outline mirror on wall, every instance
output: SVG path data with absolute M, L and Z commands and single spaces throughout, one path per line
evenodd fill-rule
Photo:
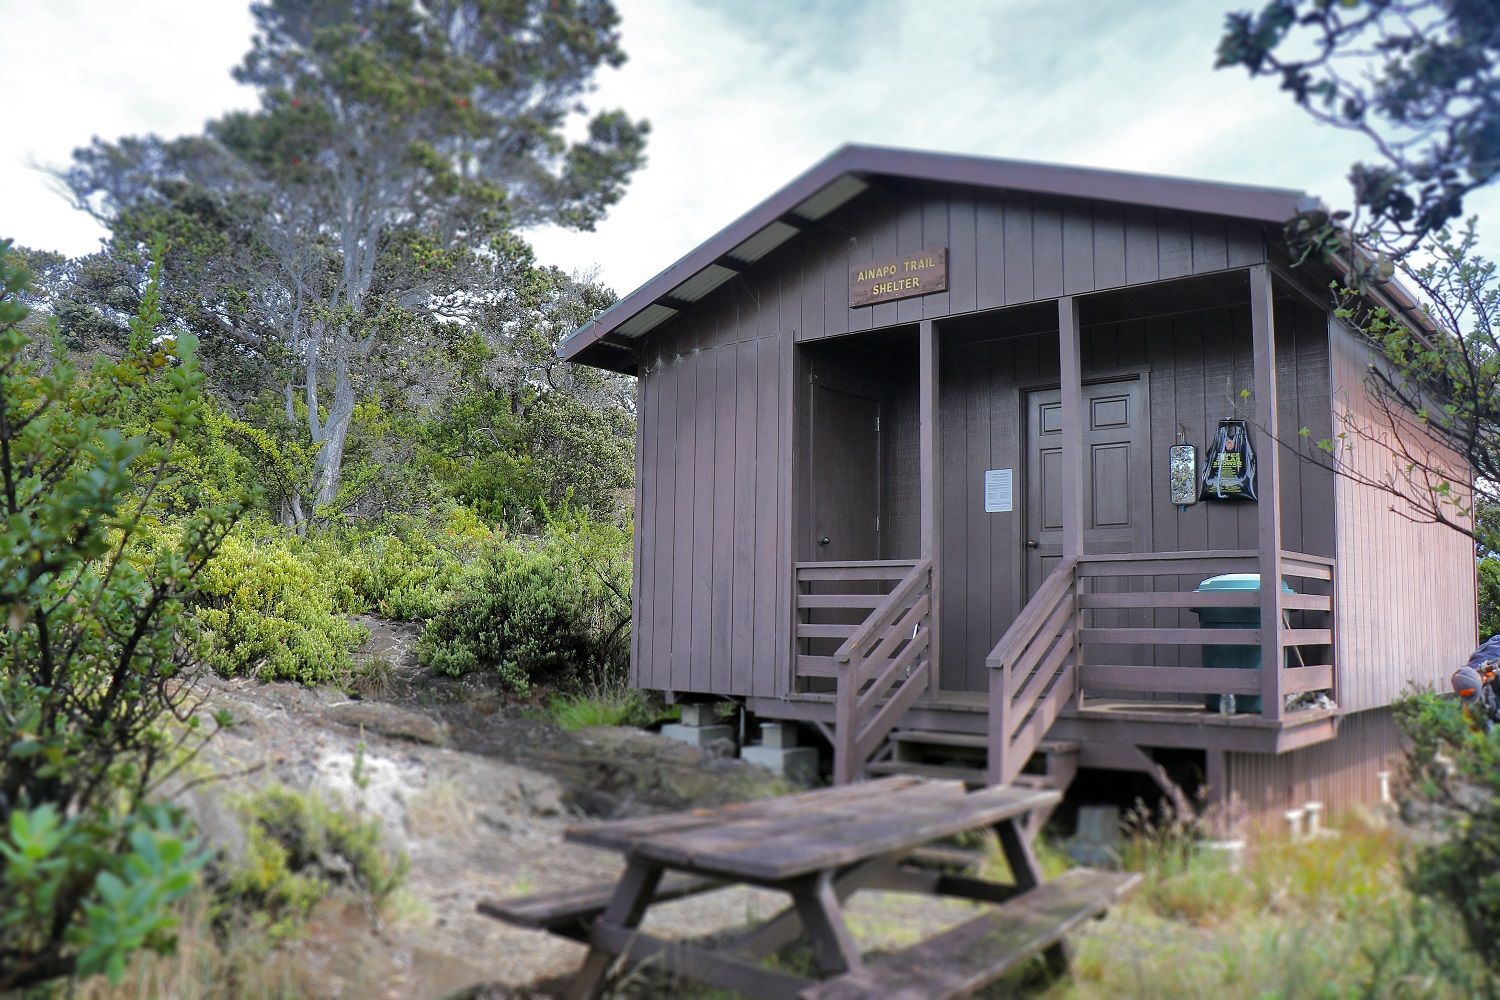
M 1197 464 L 1196 449 L 1193 445 L 1184 443 L 1171 446 L 1169 451 L 1170 487 L 1169 493 L 1172 503 L 1182 508 L 1197 502 L 1198 497 L 1197 482 Z

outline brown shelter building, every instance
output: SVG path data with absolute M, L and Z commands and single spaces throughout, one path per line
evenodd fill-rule
M 1379 426 L 1383 414 L 1364 382 L 1373 354 L 1330 312 L 1326 273 L 1287 265 L 1281 225 L 1314 201 L 1291 191 L 853 145 L 840 149 L 577 332 L 562 347 L 564 357 L 639 378 L 632 683 L 687 699 L 733 698 L 761 718 L 813 724 L 831 741 L 838 781 L 970 756 L 994 783 L 1028 780 L 1066 785 L 1080 767 L 1168 777 L 1164 766 L 1197 768 L 1213 800 L 1235 795 L 1262 816 L 1314 799 L 1333 809 L 1373 799 L 1400 746 L 1388 705 L 1412 685 L 1441 684 L 1475 647 L 1476 623 L 1473 547 L 1460 534 L 1403 516 L 1387 493 L 1332 473 L 1311 442 L 1333 437 L 1350 422 Z M 1170 449 L 1195 445 L 1199 470 L 1221 420 L 1245 420 L 1256 455 L 1258 501 L 1175 502 Z M 1203 579 L 1240 572 L 1291 587 L 1196 593 Z M 1359 441 L 1343 459 L 1378 479 L 1393 461 L 1389 453 Z M 1414 304 L 1392 285 L 1379 294 L 1396 315 L 1412 315 Z M 1210 711 L 1204 697 L 1234 695 L 1237 712 Z M 1201 617 L 1239 619 L 1209 633 Z

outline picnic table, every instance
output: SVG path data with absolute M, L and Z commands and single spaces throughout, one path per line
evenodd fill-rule
M 572 984 L 571 998 L 595 997 L 619 956 L 756 997 L 816 999 L 954 997 L 989 984 L 1024 959 L 1044 950 L 1054 970 L 1067 964 L 1062 937 L 1083 920 L 1101 915 L 1139 880 L 1133 874 L 1077 869 L 1045 882 L 1024 830 L 1028 813 L 1055 805 L 1061 795 L 1053 790 L 1008 785 L 969 792 L 963 782 L 899 776 L 772 799 L 578 826 L 566 830 L 566 840 L 622 853 L 627 863 L 618 881 L 479 905 L 480 912 L 514 924 L 546 930 L 587 943 L 590 949 Z M 989 904 L 975 917 L 905 950 L 868 961 L 861 955 L 846 923 L 842 905 L 854 892 L 871 889 L 955 897 Z M 748 885 L 786 892 L 789 907 L 755 928 L 715 944 L 661 939 L 640 929 L 649 906 L 732 885 Z M 987 827 L 995 830 L 1014 882 L 1002 883 L 913 863 L 914 854 L 935 841 Z M 816 979 L 764 966 L 757 960 L 802 935 L 811 942 Z

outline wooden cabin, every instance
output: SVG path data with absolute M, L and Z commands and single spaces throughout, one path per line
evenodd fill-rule
M 1262 816 L 1314 799 L 1331 809 L 1372 800 L 1401 747 L 1388 705 L 1412 685 L 1442 684 L 1477 642 L 1473 546 L 1455 531 L 1413 521 L 1385 491 L 1334 474 L 1314 443 L 1381 414 L 1365 380 L 1373 355 L 1330 311 L 1327 272 L 1288 266 L 1282 224 L 1316 203 L 1301 192 L 853 145 L 838 150 L 572 335 L 561 355 L 639 378 L 632 683 L 686 700 L 734 699 L 762 719 L 803 721 L 830 739 L 838 781 L 970 755 L 997 784 L 1038 770 L 1064 786 L 1078 768 L 1141 772 L 1165 783 L 1186 764 L 1201 774 L 1211 800 L 1237 797 Z M 1258 460 L 1258 500 L 1173 502 L 1170 448 L 1193 444 L 1200 469 L 1221 420 L 1245 420 Z M 1206 577 L 1249 572 L 1290 587 L 1207 594 L 1194 592 Z M 1377 479 L 1393 458 L 1357 442 L 1345 459 Z M 1251 624 L 1208 631 L 1199 625 L 1201 610 L 1247 612 Z M 1413 304 L 1394 284 L 1373 294 L 1397 315 L 1414 315 Z M 1225 649 L 1251 653 L 1252 669 L 1218 669 L 1208 662 Z M 1232 694 L 1239 712 L 1210 711 L 1204 696 Z

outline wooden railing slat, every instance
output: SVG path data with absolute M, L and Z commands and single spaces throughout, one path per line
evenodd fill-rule
M 1284 629 L 1282 633 L 1282 646 L 1321 645 L 1332 645 L 1332 630 L 1324 628 L 1303 628 L 1301 629 Z
M 987 665 L 992 669 L 998 669 L 1019 654 L 1020 650 L 1011 648 L 1020 643 L 1029 644 L 1032 638 L 1031 634 L 1051 613 L 1057 600 L 1064 591 L 1071 591 L 1073 565 L 1065 562 L 1054 569 L 1003 635 L 986 659 Z
M 1079 597 L 1079 606 L 1083 609 L 1146 609 L 1216 607 L 1258 607 L 1258 594 L 1254 591 L 1216 591 L 1206 592 L 1184 591 L 1150 591 L 1144 592 L 1110 593 L 1094 593 L 1084 594 Z
M 799 654 L 796 658 L 796 669 L 798 677 L 838 677 L 838 662 L 831 656 L 820 656 L 805 654 Z
M 797 594 L 797 605 L 799 609 L 842 609 L 846 608 L 872 610 L 885 600 L 886 594 Z
M 862 762 L 868 759 L 894 726 L 929 685 L 931 676 L 930 661 L 924 661 L 923 667 L 915 671 L 907 680 L 873 716 L 860 732 L 855 745 L 856 759 Z
M 875 609 L 856 633 L 850 636 L 835 654 L 836 658 L 846 661 L 872 641 L 876 633 L 891 623 L 898 614 L 909 606 L 920 589 L 930 586 L 930 560 L 921 560 L 892 591 L 881 605 Z
M 1068 631 L 1070 620 L 1075 612 L 1070 600 L 1059 601 L 1051 616 L 1033 632 L 1031 643 L 1006 666 L 1004 671 L 1008 679 L 1007 693 L 1013 700 L 1021 695 L 1037 666 L 1059 636 Z
M 1057 680 L 1029 716 L 1020 722 L 1011 741 L 1011 750 L 1022 768 L 1055 721 L 1067 699 L 1071 697 L 1076 687 L 1076 667 L 1070 660 L 1060 673 Z
M 857 714 L 867 713 L 886 693 L 901 675 L 929 648 L 931 632 L 925 628 L 920 630 L 916 638 L 894 658 L 888 661 L 874 678 L 868 690 L 858 693 L 856 702 Z
M 866 663 L 878 663 L 890 659 L 903 644 L 912 640 L 917 632 L 917 628 L 928 615 L 930 610 L 930 594 L 923 593 L 884 634 L 883 638 L 865 658 Z M 868 678 L 864 678 L 856 678 L 857 684 Z
M 1198 628 L 1115 627 L 1080 629 L 1081 641 L 1086 645 L 1090 643 L 1109 643 L 1163 645 L 1257 645 L 1261 640 L 1261 630 L 1257 628 L 1204 629 Z
M 1076 630 L 1069 628 L 1052 643 L 1050 650 L 1034 673 L 1035 683 L 1027 684 L 1023 693 L 1012 701 L 1011 711 L 1014 718 L 1025 719 L 1034 707 L 1038 698 L 1047 690 L 1047 682 L 1053 678 L 1062 666 L 1064 661 L 1076 649 Z
M 1283 690 L 1288 693 L 1297 693 L 1330 689 L 1333 685 L 1333 666 L 1328 664 L 1321 664 L 1286 669 L 1283 674 Z
M 1078 569 L 1079 576 L 1085 578 L 1114 577 L 1151 577 L 1174 576 L 1199 577 L 1238 572 L 1254 572 L 1255 561 L 1241 557 L 1216 556 L 1189 560 L 1138 558 L 1128 561 L 1094 562 L 1080 562 Z
M 1092 689 L 1187 694 L 1229 693 L 1250 695 L 1260 693 L 1259 669 L 1229 669 L 1197 667 L 1121 666 L 1086 664 L 1080 668 L 1080 682 L 1086 692 Z

